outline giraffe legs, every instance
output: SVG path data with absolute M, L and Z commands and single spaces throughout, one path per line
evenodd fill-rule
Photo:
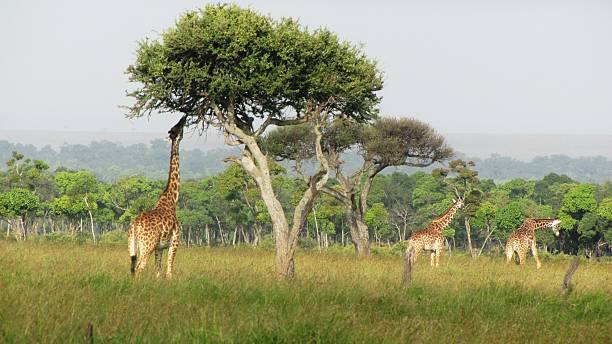
M 506 256 L 507 260 L 507 264 L 509 264 L 513 258 L 514 252 L 513 247 L 512 249 L 511 245 L 507 245 L 505 251 Z
M 139 257 L 136 268 L 136 273 L 137 275 L 141 274 L 144 270 L 146 266 L 149 257 L 154 250 L 154 246 L 150 245 L 145 245 L 141 242 L 139 246 Z
M 169 279 L 172 275 L 173 263 L 179 243 L 180 228 L 178 224 L 177 224 L 174 230 L 171 238 L 171 242 L 169 248 L 167 260 L 167 268 L 166 275 Z
M 415 247 L 413 263 L 417 263 L 416 262 L 422 251 L 422 248 L 417 246 L 418 247 Z
M 161 275 L 161 269 L 162 271 L 161 262 L 162 260 L 163 248 L 156 248 L 155 251 L 155 262 L 156 272 L 156 276 L 158 279 Z
M 441 253 L 441 250 L 439 249 L 431 252 L 430 257 L 430 266 L 433 267 L 438 267 L 439 265 L 439 261 Z
M 537 249 L 535 240 L 534 240 L 531 245 L 531 248 L 532 254 L 536 262 L 536 268 L 539 269 L 541 268 L 541 263 L 539 259 Z
M 520 249 L 518 253 L 519 263 L 519 265 L 525 265 L 526 261 L 526 259 L 527 251 L 523 249 Z

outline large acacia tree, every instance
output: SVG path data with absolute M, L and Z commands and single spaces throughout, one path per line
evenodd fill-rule
M 402 166 L 425 167 L 444 160 L 452 156 L 453 152 L 447 145 L 444 138 L 429 125 L 415 118 L 379 118 L 371 123 L 360 123 L 348 118 L 340 118 L 324 128 L 322 142 L 323 152 L 331 168 L 335 173 L 337 184 L 326 184 L 322 191 L 332 196 L 345 205 L 347 222 L 350 227 L 351 237 L 359 256 L 370 256 L 369 230 L 364 218 L 368 208 L 367 199 L 374 179 L 381 171 L 390 166 Z M 297 172 L 301 174 L 303 161 L 311 160 L 316 156 L 315 147 L 316 137 L 305 127 L 296 126 L 291 128 L 278 128 L 270 133 L 265 140 L 265 148 L 279 160 L 288 159 L 295 161 Z M 351 149 L 359 153 L 363 159 L 363 164 L 350 174 L 344 170 L 344 163 L 340 154 Z
M 257 184 L 272 221 L 276 244 L 276 268 L 279 276 L 292 276 L 294 272 L 294 253 L 299 232 L 317 195 L 327 180 L 329 167 L 320 147 L 321 126 L 340 114 L 361 123 L 375 117 L 379 97 L 374 93 L 382 88 L 382 77 L 374 62 L 368 59 L 358 47 L 339 40 L 333 33 L 326 30 L 307 31 L 292 19 L 277 20 L 234 5 L 210 5 L 201 10 L 186 13 L 157 40 L 145 40 L 139 45 L 136 62 L 126 70 L 132 80 L 141 86 L 128 94 L 136 99 L 127 116 L 138 117 L 156 112 L 176 112 L 189 115 L 189 125 L 206 129 L 213 127 L 221 130 L 228 145 L 241 147 L 241 156 L 231 158 L 248 172 Z M 307 187 L 296 208 L 291 223 L 286 217 L 282 207 L 273 190 L 268 157 L 259 147 L 258 138 L 272 126 L 289 126 L 307 122 L 316 138 L 315 145 L 320 164 L 316 172 L 309 178 Z

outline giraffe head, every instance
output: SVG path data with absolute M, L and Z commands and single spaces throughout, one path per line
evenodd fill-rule
M 459 198 L 457 199 L 453 199 L 453 203 L 456 208 L 463 208 L 461 207 L 465 204 L 464 203 L 463 199 Z
M 555 235 L 555 236 L 559 236 L 559 231 L 558 226 L 561 222 L 560 220 L 552 218 L 534 218 L 536 219 L 531 218 L 533 219 L 528 219 L 525 221 L 530 221 L 531 225 L 534 229 L 550 227 Z
M 184 115 L 179 121 L 176 125 L 175 125 L 168 131 L 169 137 L 172 141 L 178 140 L 179 141 L 182 139 L 183 135 L 183 128 L 185 125 L 187 117 L 187 115 Z
M 561 221 L 557 219 L 553 219 L 550 225 L 556 237 L 557 236 L 558 238 L 559 234 L 559 230 L 558 226 L 561 222 Z

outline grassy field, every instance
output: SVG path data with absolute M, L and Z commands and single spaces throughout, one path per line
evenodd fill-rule
M 274 342 L 351 343 L 473 342 L 502 343 L 544 342 L 549 343 L 612 343 L 612 262 L 582 262 L 574 277 L 575 289 L 569 296 L 559 296 L 560 285 L 570 260 L 543 258 L 543 268 L 538 272 L 532 259 L 525 267 L 507 266 L 500 257 L 472 259 L 456 254 L 443 256 L 440 268 L 432 272 L 426 258 L 417 262 L 413 276 L 414 286 L 408 290 L 401 287 L 402 259 L 398 256 L 375 256 L 368 260 L 360 260 L 348 254 L 299 252 L 297 258 L 297 278 L 279 283 L 273 276 L 273 252 L 246 248 L 230 249 L 181 248 L 178 252 L 173 280 L 155 280 L 151 263 L 144 278 L 134 281 L 128 274 L 129 262 L 126 247 L 0 241 L 0 342 L 84 342 L 87 325 L 93 324 L 95 342 L 218 342 L 261 343 Z

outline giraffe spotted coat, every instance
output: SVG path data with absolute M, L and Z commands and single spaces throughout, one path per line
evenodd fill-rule
M 508 264 L 512 259 L 514 254 L 516 253 L 518 260 L 517 262 L 521 265 L 525 264 L 528 250 L 531 250 L 533 256 L 536 261 L 536 265 L 537 269 L 541 268 L 541 263 L 538 257 L 535 235 L 536 229 L 551 227 L 556 237 L 560 234 L 557 227 L 561 220 L 550 218 L 528 218 L 523 221 L 520 227 L 509 236 L 506 244 L 505 251 Z
M 430 259 L 430 263 L 433 268 L 434 264 L 434 260 L 436 268 L 438 266 L 441 253 L 444 248 L 443 230 L 449 226 L 458 209 L 462 207 L 463 201 L 460 199 L 453 202 L 453 205 L 442 215 L 434 220 L 423 230 L 413 233 L 408 241 L 406 253 L 407 255 L 410 249 L 414 249 L 414 257 L 413 262 L 415 262 L 423 250 L 431 251 Z
M 139 274 L 144 270 L 151 252 L 155 252 L 155 262 L 158 278 L 161 274 L 161 262 L 164 249 L 168 249 L 167 266 L 166 274 L 169 278 L 172 274 L 174 260 L 179 243 L 180 225 L 176 216 L 176 204 L 178 200 L 180 182 L 179 163 L 179 144 L 182 139 L 186 115 L 169 131 L 169 136 L 172 141 L 168 182 L 166 188 L 159 198 L 154 208 L 149 211 L 140 213 L 134 220 L 130 226 L 128 234 L 128 246 L 131 259 L 131 274 Z

